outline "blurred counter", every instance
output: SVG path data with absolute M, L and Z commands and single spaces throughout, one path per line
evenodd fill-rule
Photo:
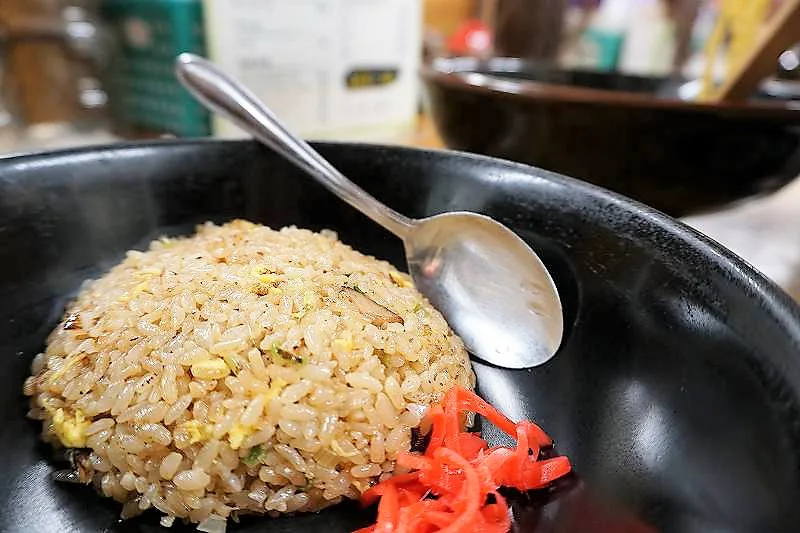
M 776 282 L 800 301 L 800 179 L 777 193 L 763 198 L 752 199 L 718 212 L 688 217 L 684 221 L 732 250 Z M 0 156 L 16 153 L 110 143 L 118 141 L 117 137 L 102 131 L 80 133 L 74 131 L 46 129 L 32 130 L 24 137 L 14 136 L 10 131 L 0 128 Z M 397 143 L 428 148 L 444 147 L 427 117 L 422 117 L 417 126 L 406 139 L 398 139 Z
M 800 301 L 800 178 L 776 193 L 762 198 L 752 199 L 718 212 L 688 217 L 684 220 L 687 224 L 709 236 L 736 253 L 778 284 L 796 299 Z
M 15 154 L 33 152 L 112 143 L 121 140 L 116 136 L 103 130 L 80 132 L 61 125 L 44 125 L 29 128 L 25 134 L 20 134 L 10 128 L 0 128 L 0 157 Z

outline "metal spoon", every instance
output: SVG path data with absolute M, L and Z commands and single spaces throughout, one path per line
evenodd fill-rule
M 248 133 L 298 166 L 343 200 L 404 241 L 410 275 L 416 286 L 444 316 L 472 354 L 489 363 L 506 368 L 526 368 L 542 364 L 553 356 L 561 343 L 563 328 L 562 308 L 554 282 L 542 262 L 526 243 L 510 230 L 487 216 L 465 212 L 445 213 L 418 220 L 407 218 L 384 205 L 349 180 L 305 142 L 289 132 L 263 103 L 247 89 L 201 57 L 184 53 L 176 61 L 176 74 L 185 87 L 209 109 L 226 117 Z

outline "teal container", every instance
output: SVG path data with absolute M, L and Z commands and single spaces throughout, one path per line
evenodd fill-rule
M 113 30 L 117 40 L 117 49 L 106 79 L 110 100 L 110 107 L 116 130 L 135 132 L 168 133 L 184 137 L 206 136 L 211 134 L 211 115 L 200 106 L 178 82 L 173 73 L 174 58 L 183 51 L 204 55 L 206 51 L 202 0 L 102 0 L 101 12 L 106 22 Z
M 595 28 L 588 28 L 585 33 L 585 38 L 592 50 L 591 54 L 595 61 L 593 68 L 600 71 L 614 71 L 617 67 L 622 46 L 624 39 L 624 34 L 620 33 L 607 31 Z

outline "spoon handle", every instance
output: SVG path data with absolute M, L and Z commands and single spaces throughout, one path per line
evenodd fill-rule
M 386 206 L 348 179 L 307 143 L 290 132 L 268 108 L 249 90 L 214 66 L 209 60 L 184 52 L 177 59 L 175 69 L 178 79 L 194 96 L 208 108 L 231 120 L 238 126 L 309 174 L 340 198 L 400 238 L 404 239 L 415 222 L 406 217 Z

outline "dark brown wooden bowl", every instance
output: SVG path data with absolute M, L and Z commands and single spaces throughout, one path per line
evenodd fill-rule
M 679 81 L 594 72 L 556 70 L 520 60 L 496 58 L 485 62 L 469 58 L 438 59 L 422 71 L 430 113 L 447 147 L 519 161 L 589 181 L 621 193 L 676 216 L 712 209 L 749 196 L 775 191 L 800 175 L 800 102 L 767 97 L 740 104 L 705 104 L 683 101 L 676 97 Z

